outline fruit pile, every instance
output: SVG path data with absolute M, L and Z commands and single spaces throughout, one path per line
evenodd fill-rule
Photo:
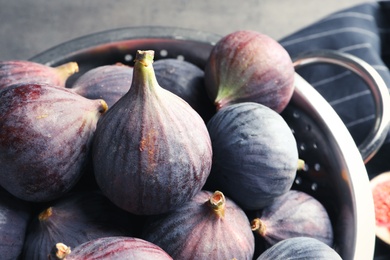
M 0 61 L 0 196 L 0 253 L 4 259 L 251 259 L 285 259 L 290 257 L 314 259 L 342 259 L 333 247 L 333 227 L 325 207 L 312 196 L 292 188 L 297 172 L 302 166 L 293 132 L 280 114 L 290 101 L 294 90 L 294 67 L 286 50 L 277 42 L 266 35 L 253 31 L 237 31 L 223 37 L 213 48 L 203 69 L 184 60 L 176 59 L 154 60 L 154 50 L 138 50 L 132 67 L 121 63 L 98 66 L 82 74 L 71 84 L 66 84 L 69 78 L 78 72 L 78 63 L 70 62 L 57 67 L 50 67 L 29 61 Z

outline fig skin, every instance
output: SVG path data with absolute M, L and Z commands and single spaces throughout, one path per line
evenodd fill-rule
M 245 210 L 257 210 L 267 206 L 276 198 L 284 194 L 290 190 L 294 182 L 299 161 L 296 140 L 290 128 L 280 114 L 261 104 L 250 102 L 243 102 L 224 107 L 215 114 L 206 124 L 211 138 L 213 150 L 213 162 L 211 172 L 204 189 L 217 189 L 223 192 Z
M 331 221 L 325 208 L 320 202 L 310 195 L 304 192 L 296 190 L 290 190 L 290 191 L 274 200 L 272 204 L 258 211 L 254 212 L 255 216 L 252 221 L 252 229 L 255 233 L 255 237 L 258 238 L 256 242 L 256 247 L 261 248 L 268 248 L 282 240 L 294 237 L 309 237 L 314 238 L 324 243 L 329 246 L 333 246 L 333 229 Z
M 0 185 L 16 197 L 27 201 L 40 202 L 53 200 L 65 194 L 75 185 L 81 176 L 87 162 L 93 135 L 98 120 L 108 107 L 103 100 L 89 100 L 67 89 L 50 85 L 36 84 L 23 84 L 9 87 L 0 92 L 0 141 Z
M 79 245 L 73 249 L 62 243 L 55 245 L 51 254 L 49 255 L 49 259 L 54 260 L 54 259 L 75 260 L 87 259 L 102 260 L 108 259 L 113 260 L 131 260 L 135 259 L 140 260 L 173 260 L 169 255 L 156 245 L 142 239 L 133 237 L 122 237 L 105 237 L 92 240 Z
M 212 160 L 212 151 L 210 138 L 204 121 L 192 107 L 178 96 L 159 86 L 152 66 L 154 51 L 138 51 L 134 68 L 133 81 L 129 91 L 99 120 L 94 137 L 93 148 L 93 166 L 97 183 L 105 195 L 119 207 L 134 214 L 143 215 L 161 214 L 179 207 L 194 196 L 203 186 L 210 172 Z
M 296 237 L 292 238 L 286 239 L 279 242 L 261 254 L 256 260 L 282 260 L 286 259 L 295 260 L 305 259 L 328 260 L 342 260 L 341 256 L 332 248 L 324 243 L 314 238 L 306 237 Z
M 294 90 L 294 78 L 295 72 L 292 60 L 288 53 L 283 46 L 269 36 L 256 31 L 246 30 L 242 30 L 232 32 L 219 40 L 213 48 L 207 61 L 205 68 L 205 83 L 206 89 L 210 98 L 214 103 L 218 110 L 230 104 L 242 102 L 253 102 L 260 103 L 269 107 L 279 113 L 284 110 L 291 98 Z
M 204 84 L 204 71 L 195 65 L 185 60 L 173 59 L 161 59 L 154 62 L 153 66 L 155 71 L 156 77 L 161 87 L 166 89 L 177 95 L 189 103 L 194 110 L 198 112 L 206 123 L 216 111 L 215 107 L 208 97 Z
M 68 78 L 79 71 L 78 63 L 74 62 L 68 62 L 63 64 L 56 67 L 52 67 L 42 64 L 30 61 L 24 60 L 9 60 L 5 61 L 0 61 L 0 90 L 12 85 L 33 83 L 38 84 L 45 84 L 58 86 L 65 87 Z
M 105 100 L 109 108 L 115 103 L 126 93 L 127 93 L 131 85 L 133 73 L 133 68 L 123 64 L 119 63 L 117 64 L 107 65 L 103 65 L 92 69 L 88 71 L 83 74 L 72 84 L 71 89 L 77 93 L 89 99 L 101 99 Z
M 18 199 L 7 192 L 7 191 L 0 187 L 0 235 L 0 251 L 1 259 L 8 260 L 20 259 L 21 254 L 27 228 L 29 222 L 32 214 L 32 206 L 28 203 L 24 201 Z
M 72 193 L 48 204 L 43 210 L 36 214 L 29 225 L 23 250 L 23 258 L 32 260 L 37 259 L 46 259 L 51 250 L 53 245 L 60 241 L 73 248 L 78 245 L 97 238 L 111 236 L 132 236 L 139 232 L 138 227 L 141 223 L 136 217 L 116 207 L 99 191 L 89 191 L 85 192 L 78 192 Z
M 250 223 L 246 215 L 242 209 L 230 199 L 226 197 L 219 191 L 213 192 L 202 190 L 190 201 L 185 203 L 177 209 L 162 215 L 152 216 L 147 219 L 141 237 L 161 247 L 176 260 L 213 259 L 252 259 L 254 252 L 254 237 L 251 231 Z

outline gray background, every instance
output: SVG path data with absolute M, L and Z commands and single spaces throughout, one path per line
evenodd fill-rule
M 253 29 L 267 34 L 276 39 L 286 36 L 320 19 L 333 12 L 371 0 L 249 0 L 245 1 L 229 0 L 162 0 L 158 1 L 146 0 L 41 0 L 0 0 L 0 60 L 15 59 L 28 59 L 46 50 L 59 44 L 87 34 L 123 27 L 149 25 L 172 26 L 201 30 L 222 35 L 241 29 Z

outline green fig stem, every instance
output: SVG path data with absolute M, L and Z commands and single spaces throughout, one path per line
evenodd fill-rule
M 132 85 L 146 86 L 147 89 L 154 91 L 158 88 L 161 88 L 158 83 L 156 78 L 155 73 L 153 66 L 154 52 L 153 50 L 138 50 L 136 54 L 134 67 L 133 68 L 134 73 L 133 77 L 133 81 Z
M 266 233 L 267 229 L 265 223 L 259 218 L 254 218 L 251 223 L 251 227 L 252 231 L 256 232 L 258 234 L 263 237 L 267 234 Z
M 71 248 L 62 243 L 57 243 L 52 249 L 49 255 L 48 259 L 59 260 L 66 260 L 66 258 L 71 252 Z
M 79 72 L 79 67 L 77 62 L 67 62 L 67 63 L 60 65 L 54 68 L 58 74 L 58 75 L 62 80 L 64 84 L 66 84 L 65 83 L 69 77 L 78 72 Z
M 306 169 L 305 168 L 305 161 L 301 159 L 298 159 L 298 164 L 297 169 L 298 171 Z
M 38 216 L 39 221 L 45 221 L 52 216 L 52 207 L 50 207 L 41 212 Z
M 211 196 L 208 201 L 208 203 L 210 206 L 214 211 L 219 218 L 223 218 L 225 214 L 226 201 L 225 197 L 223 193 L 219 191 L 215 191 Z

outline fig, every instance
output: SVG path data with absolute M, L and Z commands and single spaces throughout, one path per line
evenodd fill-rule
M 390 203 L 389 199 L 390 193 L 390 172 L 385 172 L 380 174 L 379 174 L 370 180 L 370 184 L 373 196 L 375 212 L 376 228 L 375 232 L 377 237 L 385 243 L 390 245 Z
M 271 108 L 279 113 L 284 110 L 291 98 L 294 90 L 294 78 L 295 72 L 293 63 L 288 53 L 282 45 L 269 36 L 256 31 L 246 30 L 239 30 L 231 33 L 221 38 L 212 49 L 205 67 L 205 85 L 209 96 L 214 102 L 217 110 L 230 104 L 242 102 L 254 102 L 263 104 Z
M 140 221 L 130 214 L 116 207 L 99 191 L 88 191 L 71 193 L 51 203 L 41 211 L 35 215 L 28 227 L 25 244 L 23 250 L 23 255 L 24 259 L 47 259 L 47 256 L 56 242 L 61 241 L 72 248 L 78 245 L 97 238 L 111 236 L 132 236 L 136 234 L 137 227 Z
M 316 199 L 312 196 L 304 192 L 296 190 L 290 190 L 285 194 L 275 199 L 272 204 L 262 209 L 255 212 L 255 217 L 252 221 L 252 229 L 259 238 L 256 242 L 259 248 L 268 248 L 280 241 L 289 238 L 302 236 L 315 238 L 329 246 L 333 246 L 333 230 L 331 221 L 325 207 Z
M 5 88 L 11 85 L 32 83 L 39 84 L 45 84 L 58 86 L 65 87 L 67 79 L 71 76 L 79 71 L 79 68 L 77 62 L 68 62 L 63 64 L 56 67 L 51 67 L 46 65 L 31 61 L 23 60 L 9 60 L 5 61 L 0 61 L 0 90 Z
M 30 204 L 15 197 L 8 193 L 7 191 L 0 187 L 0 251 L 1 259 L 10 260 L 19 259 L 20 255 L 21 255 L 28 223 L 29 223 L 32 212 L 32 208 Z
M 108 259 L 113 260 L 131 260 L 135 259 L 140 260 L 173 260 L 166 252 L 159 247 L 147 241 L 133 237 L 104 237 L 92 240 L 79 245 L 73 249 L 63 243 L 57 243 L 53 248 L 49 256 L 49 259 L 79 260 L 85 259 L 104 260 Z
M 198 112 L 205 122 L 207 122 L 215 112 L 215 107 L 208 97 L 204 84 L 204 71 L 200 68 L 190 62 L 184 60 L 168 58 L 170 59 L 161 59 L 154 62 L 154 68 L 156 76 L 160 86 L 172 92 L 185 100 L 194 110 Z
M 176 260 L 184 259 L 188 260 L 197 259 L 252 259 L 254 252 L 254 236 L 251 231 L 249 220 L 243 210 L 229 198 L 225 197 L 223 193 L 219 191 L 213 192 L 202 190 L 190 201 L 186 202 L 176 210 L 160 215 L 148 217 L 141 237 L 146 240 L 159 246 L 169 254 Z
M 223 192 L 245 210 L 257 210 L 271 204 L 273 200 L 289 191 L 293 185 L 299 161 L 296 140 L 289 126 L 280 114 L 262 104 L 251 102 L 243 102 L 230 105 L 221 109 L 208 121 L 207 126 L 211 139 L 213 151 L 213 160 L 211 172 L 206 184 L 206 189 L 217 189 Z
M 8 87 L 0 92 L 0 147 L 0 185 L 13 195 L 26 201 L 39 202 L 49 201 L 58 198 L 70 190 L 77 182 L 82 174 L 90 152 L 90 148 L 97 121 L 106 110 L 108 105 L 102 100 L 89 100 L 65 88 L 44 84 L 22 84 Z
M 140 51 L 136 53 L 132 84 L 128 92 L 112 106 L 98 122 L 92 147 L 93 166 L 97 184 L 106 196 L 117 206 L 134 214 L 141 215 L 161 214 L 179 207 L 194 196 L 203 186 L 210 172 L 212 160 L 212 151 L 210 138 L 204 121 L 190 105 L 178 96 L 160 87 L 155 76 L 153 66 L 154 50 Z
M 311 259 L 322 260 L 342 260 L 341 256 L 332 248 L 326 244 L 314 238 L 308 237 L 295 237 L 293 238 L 285 239 L 279 242 L 261 254 L 256 260 L 283 260 L 287 259 L 292 260 Z
M 105 100 L 109 108 L 121 98 L 124 94 L 128 92 L 131 84 L 133 73 L 132 67 L 119 63 L 116 64 L 99 66 L 89 70 L 83 74 L 71 85 L 71 89 L 77 93 L 87 98 L 92 99 L 101 99 Z

